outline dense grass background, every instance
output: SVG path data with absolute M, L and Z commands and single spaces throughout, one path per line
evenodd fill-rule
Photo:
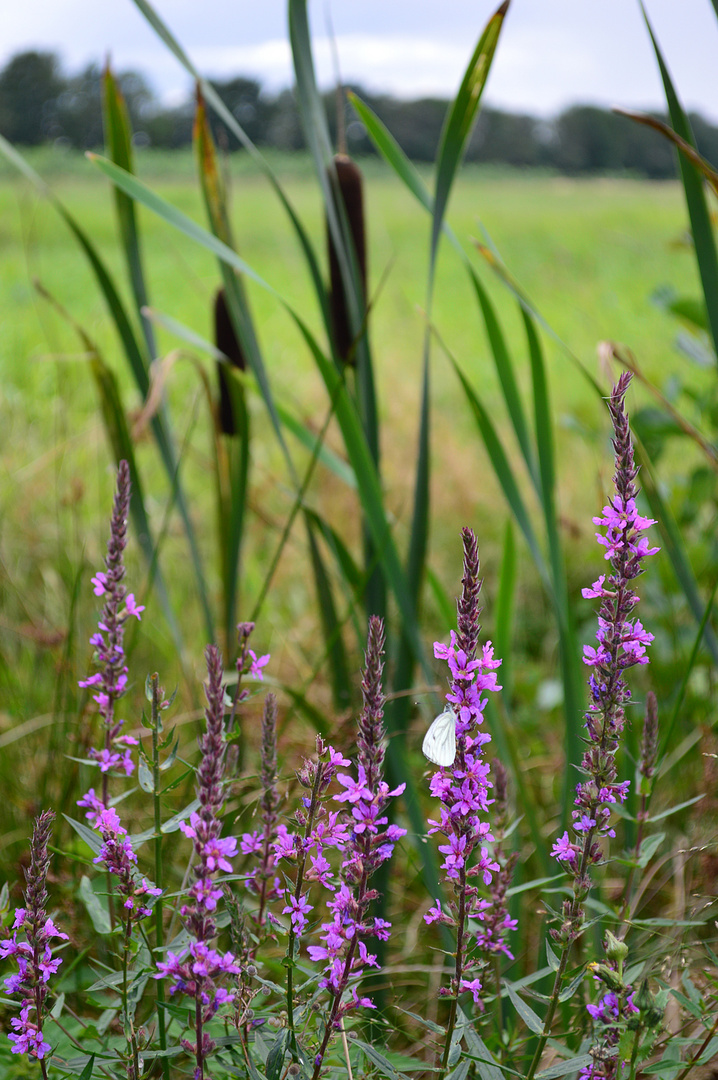
M 51 701 L 77 711 L 72 683 L 89 658 L 85 644 L 94 616 L 89 578 L 103 555 L 112 473 L 93 384 L 73 329 L 37 294 L 31 281 L 37 278 L 88 332 L 117 374 L 129 408 L 140 409 L 102 300 L 72 237 L 52 207 L 4 170 L 0 177 L 3 254 L 0 273 L 4 333 L 0 339 L 0 422 L 3 468 L 1 517 L 3 702 L 0 725 L 18 754 L 18 722 L 30 724 L 20 757 L 45 744 Z M 655 287 L 670 282 L 680 293 L 696 291 L 694 261 L 678 246 L 686 223 L 679 184 L 615 179 L 586 180 L 466 167 L 457 180 L 448 217 L 459 238 L 479 237 L 483 226 L 555 332 L 591 371 L 598 371 L 596 343 L 607 336 L 628 343 L 658 385 L 681 363 L 671 344 L 675 328 L 648 299 Z M 365 164 L 371 290 L 377 292 L 372 318 L 388 505 L 396 517 L 400 544 L 409 527 L 419 394 L 428 222 L 385 168 L 373 159 Z M 454 376 L 438 349 L 434 366 L 434 506 L 430 562 L 451 597 L 457 589 L 459 527 L 470 523 L 480 538 L 485 584 L 485 633 L 491 636 L 501 543 L 508 513 Z M 605 423 L 560 344 L 545 337 L 552 399 L 560 424 L 556 437 L 569 576 L 576 590 L 586 581 L 585 555 L 594 548 L 591 516 L 601 502 L 610 471 Z M 233 220 L 242 256 L 319 329 L 299 251 L 273 196 L 242 154 L 224 162 L 231 180 Z M 212 298 L 218 282 L 214 258 L 139 209 L 152 305 L 210 338 Z M 294 531 L 257 632 L 261 647 L 273 650 L 275 674 L 294 687 L 311 678 L 317 659 L 317 633 L 302 533 Z M 199 609 L 179 524 L 171 517 L 162 543 L 168 578 L 186 633 L 185 673 L 181 673 L 157 602 L 135 638 L 137 672 L 156 667 L 169 682 L 179 679 L 188 719 L 197 705 L 197 684 L 189 675 L 203 648 Z M 447 345 L 481 393 L 502 432 L 506 432 L 494 370 L 465 273 L 448 246 L 440 255 L 434 322 Z M 263 408 L 255 397 L 250 531 L 243 577 L 243 618 L 251 609 L 291 503 L 273 438 L 262 436 Z M 211 499 L 208 416 L 193 365 L 177 361 L 166 388 L 180 438 L 187 438 L 183 471 L 214 590 L 218 588 Z M 249 291 L 275 393 L 320 426 L 326 402 L 314 368 L 293 326 L 273 299 L 250 285 Z M 120 281 L 125 281 L 107 183 L 84 158 L 42 150 L 28 156 L 84 225 Z M 533 706 L 556 672 L 555 642 L 532 566 L 519 544 L 519 576 L 518 677 L 534 729 L 544 722 Z M 204 220 L 190 155 L 147 152 L 138 155 L 138 171 L 167 199 L 199 221 Z M 305 156 L 278 156 L 273 162 L 320 250 L 324 242 L 320 200 Z M 521 373 L 528 379 L 523 332 L 510 296 L 482 267 L 478 254 L 475 261 L 496 304 Z M 166 493 L 154 451 L 146 436 L 138 448 L 157 532 L 164 521 Z M 347 494 L 333 478 L 323 473 L 309 500 L 334 516 L 353 513 Z M 446 637 L 446 621 L 428 600 L 427 633 Z M 131 580 L 141 593 L 146 570 L 131 551 Z M 27 784 L 9 793 L 16 815 L 23 817 Z M 310 689 L 314 701 L 328 705 L 321 678 Z M 182 344 L 160 331 L 162 354 Z

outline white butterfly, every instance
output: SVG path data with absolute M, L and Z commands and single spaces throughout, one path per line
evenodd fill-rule
M 447 706 L 445 710 L 433 721 L 424 738 L 422 746 L 422 752 L 428 760 L 437 765 L 447 768 L 453 764 L 456 753 L 456 714 L 451 706 Z

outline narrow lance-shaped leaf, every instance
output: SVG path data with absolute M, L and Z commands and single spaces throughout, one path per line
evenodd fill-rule
M 694 242 L 697 263 L 707 308 L 711 335 L 715 352 L 718 358 L 718 257 L 709 210 L 700 173 L 692 161 L 683 154 L 679 154 L 679 163 Z M 695 147 L 695 142 L 689 121 L 681 105 L 666 64 L 642 2 L 642 9 L 657 59 L 672 123 L 676 133 L 691 146 Z
M 157 353 L 152 324 L 143 313 L 142 309 L 148 304 L 148 297 L 145 283 L 139 235 L 133 201 L 118 188 L 113 188 L 122 242 L 132 290 L 140 320 L 149 358 L 154 359 Z M 123 94 L 108 64 L 103 74 L 103 119 L 107 152 L 110 159 L 129 172 L 133 172 L 132 135 L 130 120 Z

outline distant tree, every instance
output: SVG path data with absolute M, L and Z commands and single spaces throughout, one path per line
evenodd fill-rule
M 273 103 L 261 94 L 261 85 L 257 80 L 241 77 L 237 77 L 226 81 L 213 81 L 212 85 L 224 103 L 254 143 L 266 143 L 272 117 Z M 210 110 L 210 121 L 215 138 L 230 150 L 237 150 L 241 145 L 233 133 L 227 130 L 222 120 Z
M 466 151 L 466 161 L 504 163 L 519 167 L 527 167 L 545 164 L 547 160 L 544 141 L 539 137 L 539 123 L 535 117 L 492 109 L 484 109 L 480 114 Z
M 274 100 L 271 112 L 266 136 L 268 144 L 286 151 L 297 151 L 305 148 L 305 143 L 295 99 L 292 90 L 283 90 Z
M 102 147 L 104 140 L 102 113 L 102 69 L 93 63 L 78 75 L 66 80 L 64 89 L 57 100 L 52 131 L 52 136 L 66 138 L 73 146 L 84 149 Z M 128 71 L 118 75 L 117 80 L 126 102 L 134 132 L 142 130 L 146 121 L 152 117 L 156 108 L 154 95 L 143 76 L 135 72 Z
M 10 141 L 25 145 L 38 145 L 51 137 L 56 101 L 64 86 L 56 54 L 29 51 L 18 54 L 11 58 L 0 74 L 0 130 Z

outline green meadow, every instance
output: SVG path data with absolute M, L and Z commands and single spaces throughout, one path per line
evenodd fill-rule
M 3 681 L 2 727 L 48 714 L 48 691 L 59 670 L 70 688 L 74 666 L 87 663 L 85 640 L 95 614 L 88 576 L 101 564 L 113 465 L 86 353 L 73 322 L 87 333 L 117 376 L 130 420 L 142 411 L 102 297 L 78 245 L 51 203 L 5 166 L 0 177 L 2 335 L 0 339 L 0 425 L 2 452 Z M 477 238 L 493 244 L 550 329 L 543 336 L 556 430 L 560 509 L 571 579 L 577 589 L 585 582 L 585 555 L 593 550 L 592 516 L 611 478 L 605 420 L 576 365 L 580 362 L 608 388 L 596 351 L 599 340 L 624 342 L 659 387 L 686 363 L 674 350 L 675 325 L 650 301 L 653 290 L 668 283 L 684 294 L 697 291 L 693 259 L 684 242 L 686 214 L 679 184 L 611 178 L 582 179 L 465 168 L 455 184 L 447 217 L 496 304 L 529 409 L 531 399 L 524 333 L 514 299 L 473 246 Z M 449 596 L 455 595 L 459 529 L 469 523 L 480 537 L 486 626 L 490 635 L 507 507 L 445 352 L 450 351 L 489 409 L 520 472 L 482 322 L 465 273 L 453 249 L 442 244 L 433 319 L 432 514 L 429 563 Z M 382 164 L 365 161 L 371 310 L 386 496 L 400 547 L 408 542 L 416 457 L 429 219 Z M 208 406 L 199 368 L 215 386 L 214 362 L 161 329 L 158 352 L 167 359 L 165 386 L 211 592 L 219 592 Z M 226 162 L 236 243 L 244 259 L 320 333 L 320 323 L 300 252 L 278 200 L 241 154 Z M 139 207 L 143 251 L 151 305 L 210 340 L 212 300 L 220 279 L 214 257 Z M 297 527 L 289 535 L 262 617 L 262 633 L 287 684 L 313 680 L 317 664 L 317 631 L 304 535 Z M 293 502 L 261 399 L 250 397 L 253 429 L 248 528 L 242 572 L 240 616 L 252 609 Z M 326 394 L 297 330 L 274 297 L 250 282 L 249 293 L 267 368 L 277 398 L 317 431 L 326 416 Z M 198 663 L 204 638 L 181 522 L 168 508 L 167 484 L 148 433 L 137 432 L 137 453 L 172 598 L 181 619 L 190 665 Z M 43 150 L 27 156 L 90 236 L 123 288 L 126 282 L 109 184 L 88 160 Z M 138 173 L 167 200 L 201 223 L 205 221 L 190 154 L 139 154 Z M 324 251 L 323 216 L 309 161 L 302 156 L 272 161 L 320 253 Z M 357 550 L 359 539 L 353 503 L 335 477 L 319 470 L 307 495 Z M 532 564 L 519 542 L 520 645 L 545 632 L 544 604 Z M 134 644 L 144 665 L 176 667 L 171 639 L 157 603 Z M 556 668 L 555 644 L 544 644 L 531 685 Z M 444 616 L 427 594 L 425 612 L 431 633 L 446 635 Z M 141 595 L 147 584 L 146 568 L 131 545 L 131 576 Z M 37 282 L 67 314 L 60 314 L 35 286 Z M 341 454 L 341 441 L 331 427 L 327 439 Z M 321 677 L 310 693 L 324 701 Z M 639 388 L 633 401 L 648 400 Z M 293 444 L 300 462 L 308 456 Z

